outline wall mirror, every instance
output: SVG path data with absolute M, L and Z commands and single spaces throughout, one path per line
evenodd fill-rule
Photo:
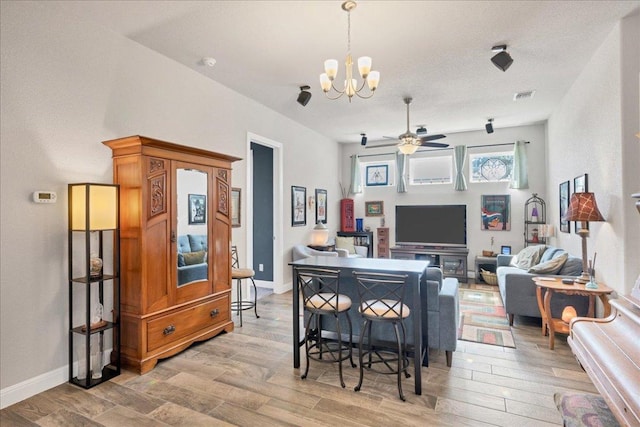
M 177 233 L 177 286 L 181 287 L 193 283 L 208 280 L 208 229 L 207 222 L 209 218 L 207 194 L 208 177 L 206 172 L 193 169 L 177 169 L 176 173 Z

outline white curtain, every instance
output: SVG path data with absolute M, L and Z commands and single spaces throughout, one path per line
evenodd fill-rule
M 351 181 L 350 186 L 349 193 L 354 194 L 358 194 L 362 193 L 362 189 L 360 168 L 360 164 L 358 155 L 352 155 L 351 158 Z
M 467 190 L 467 186 L 466 179 L 464 173 L 464 166 L 466 159 L 466 155 L 467 149 L 466 145 L 459 145 L 454 148 L 454 161 L 456 170 L 454 171 L 456 172 L 454 184 L 454 189 L 457 191 L 463 191 Z
M 405 174 L 406 164 L 407 155 L 403 154 L 399 150 L 396 154 L 396 159 L 397 181 L 397 193 L 405 193 L 408 191 L 407 188 L 406 178 Z
M 512 177 L 509 188 L 516 189 L 525 189 L 529 188 L 528 183 L 527 158 L 525 147 L 526 143 L 525 141 L 517 141 L 514 146 L 514 156 Z

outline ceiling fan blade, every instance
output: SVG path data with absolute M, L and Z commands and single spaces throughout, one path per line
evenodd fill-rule
M 397 146 L 398 144 L 397 139 L 396 142 L 385 143 L 381 144 L 367 144 L 366 149 L 374 148 L 378 148 L 387 147 Z
M 435 135 L 430 135 L 419 138 L 424 142 L 432 141 L 436 140 L 446 138 L 446 135 L 440 134 L 433 134 Z
M 398 140 L 397 139 L 397 137 L 383 136 L 383 138 L 388 139 Z
M 424 147 L 441 148 L 445 148 L 449 147 L 449 144 L 444 143 L 432 142 L 422 141 L 420 145 Z

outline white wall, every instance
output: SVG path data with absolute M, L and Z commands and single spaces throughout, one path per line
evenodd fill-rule
M 3 407 L 29 395 L 67 380 L 68 331 L 67 240 L 67 184 L 71 182 L 112 182 L 111 151 L 100 141 L 138 134 L 245 158 L 247 133 L 251 132 L 284 144 L 284 192 L 288 195 L 292 184 L 329 190 L 329 223 L 336 224 L 338 211 L 338 144 L 140 45 L 91 24 L 75 20 L 47 2 L 1 2 L 1 174 L 0 337 L 0 387 Z M 290 197 L 284 197 L 284 252 L 276 260 L 286 267 L 292 245 L 308 238 L 312 226 L 290 228 Z M 38 205 L 31 202 L 31 193 L 36 190 L 53 190 L 58 192 L 58 204 Z M 234 163 L 233 186 L 246 188 L 246 160 Z M 245 242 L 247 218 L 245 209 L 242 220 L 243 227 L 233 230 L 234 241 Z M 297 88 L 292 88 L 292 102 L 296 102 Z
M 381 225 L 379 217 L 365 217 L 365 201 L 373 201 L 380 200 L 384 201 L 385 226 L 389 228 L 391 245 L 395 244 L 395 205 L 442 204 L 467 204 L 467 239 L 469 251 L 468 269 L 473 271 L 475 255 L 480 255 L 483 250 L 491 250 L 491 237 L 495 237 L 493 251 L 499 252 L 501 245 L 510 245 L 515 253 L 524 247 L 524 202 L 535 192 L 547 202 L 545 175 L 545 124 L 499 129 L 495 129 L 494 134 L 488 134 L 484 131 L 467 132 L 447 135 L 444 141 L 452 147 L 459 145 L 475 146 L 480 145 L 512 143 L 518 140 L 530 141 L 526 146 L 529 175 L 529 188 L 520 190 L 509 189 L 507 182 L 493 183 L 469 183 L 468 161 L 464 164 L 468 185 L 467 191 L 455 191 L 452 184 L 442 184 L 410 186 L 408 193 L 397 193 L 395 186 L 383 187 L 363 187 L 363 194 L 348 196 L 355 199 L 355 216 L 364 218 L 364 226 L 369 226 L 373 230 Z M 506 194 L 511 195 L 511 231 L 486 231 L 481 229 L 481 195 Z M 343 163 L 341 181 L 348 187 L 350 171 L 349 157 L 354 154 L 364 155 L 396 152 L 394 147 L 367 149 L 358 144 L 343 145 L 342 152 Z M 482 153 L 488 151 L 513 151 L 513 146 L 468 149 L 468 153 Z M 393 156 L 362 157 L 361 162 L 382 161 L 390 160 Z
M 640 175 L 638 171 L 640 156 L 639 142 L 634 135 L 640 129 L 638 80 L 640 76 L 640 19 L 637 14 L 626 19 L 612 31 L 585 68 L 548 121 L 548 168 L 547 191 L 554 203 L 551 213 L 558 214 L 558 184 L 570 179 L 573 192 L 573 178 L 584 173 L 589 173 L 589 191 L 595 193 L 599 209 L 606 220 L 606 223 L 591 223 L 587 257 L 592 258 L 597 251 L 596 278 L 621 293 L 629 293 L 634 282 L 640 273 L 640 219 L 630 195 L 640 190 Z M 559 245 L 581 256 L 581 240 L 574 232 L 572 223 L 571 234 L 559 233 Z

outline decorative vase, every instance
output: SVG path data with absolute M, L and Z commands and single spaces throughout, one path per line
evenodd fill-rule
M 90 257 L 90 277 L 98 277 L 102 275 L 102 273 L 103 261 L 99 258 L 97 254 L 93 253 L 92 253 Z
M 91 339 L 91 375 L 92 379 L 98 379 L 102 378 L 102 370 L 103 366 L 102 361 L 102 353 L 99 338 L 101 338 L 97 335 L 93 335 Z

